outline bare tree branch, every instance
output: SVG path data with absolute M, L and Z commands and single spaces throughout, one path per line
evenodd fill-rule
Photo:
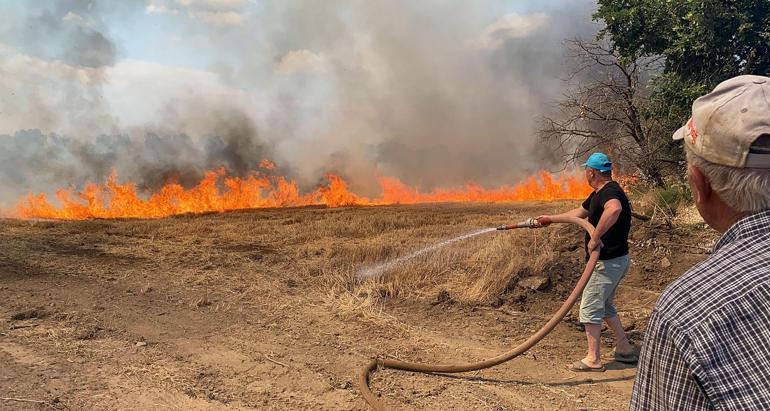
M 606 42 L 592 42 L 575 39 L 565 42 L 567 54 L 575 64 L 565 80 L 570 86 L 554 108 L 554 115 L 541 118 L 539 125 L 539 133 L 542 139 L 560 152 L 562 158 L 573 161 L 582 158 L 589 152 L 596 149 L 608 150 L 625 163 L 634 167 L 657 184 L 663 184 L 662 169 L 676 161 L 665 157 L 669 145 L 663 135 L 660 122 L 644 115 L 644 107 L 649 104 L 649 94 L 645 86 L 650 76 L 661 70 L 664 60 L 660 57 L 648 57 L 629 60 L 615 54 L 611 45 Z

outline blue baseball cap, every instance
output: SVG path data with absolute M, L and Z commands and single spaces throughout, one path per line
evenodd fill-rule
M 609 158 L 606 154 L 600 152 L 596 152 L 589 157 L 586 163 L 582 164 L 582 166 L 591 168 L 603 172 L 612 171 L 612 163 Z

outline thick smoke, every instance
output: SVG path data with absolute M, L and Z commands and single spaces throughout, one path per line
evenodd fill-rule
M 0 203 L 11 201 L 21 193 L 103 179 L 114 169 L 150 191 L 170 178 L 191 185 L 209 168 L 223 166 L 235 175 L 246 175 L 266 157 L 286 166 L 281 171 L 310 188 L 328 171 L 344 175 L 360 192 L 376 194 L 375 176 L 391 175 L 424 189 L 462 184 L 472 180 L 487 186 L 513 182 L 544 165 L 534 132 L 535 120 L 549 102 L 559 97 L 566 70 L 562 40 L 579 35 L 590 36 L 597 30 L 590 17 L 594 4 L 583 0 L 563 2 L 561 9 L 534 10 L 540 2 L 530 2 L 533 10 L 513 13 L 497 1 L 314 1 L 286 0 L 254 4 L 244 1 L 127 1 L 117 11 L 113 2 L 65 0 L 51 6 L 30 6 L 24 23 L 13 25 L 1 34 L 15 40 L 0 47 L 0 87 L 1 94 L 15 93 L 13 100 L 0 100 L 1 148 Z M 121 59 L 122 45 L 115 35 L 117 21 L 131 17 L 161 17 L 175 23 L 166 30 L 180 39 L 175 45 L 206 57 L 204 69 L 185 69 Z
M 288 72 L 273 91 L 282 105 L 275 106 L 267 118 L 286 126 L 276 148 L 306 175 L 313 176 L 328 169 L 356 177 L 358 185 L 372 186 L 366 179 L 375 175 L 392 175 L 423 188 L 462 184 L 471 180 L 487 185 L 515 182 L 524 175 L 544 165 L 532 155 L 536 145 L 533 128 L 546 103 L 559 97 L 566 68 L 562 40 L 579 35 L 591 36 L 596 30 L 590 16 L 594 4 L 587 2 L 566 3 L 567 9 L 504 15 L 493 12 L 500 2 L 430 1 L 317 2 L 272 2 L 272 8 L 263 11 L 265 19 L 253 36 L 261 35 L 264 54 L 276 56 L 278 66 Z M 260 86 L 271 73 L 266 73 L 259 58 L 243 73 L 233 76 L 232 81 Z
M 42 191 L 57 187 L 82 187 L 85 183 L 106 180 L 113 171 L 119 171 L 121 179 L 127 176 L 137 182 L 140 190 L 151 192 L 170 181 L 178 182 L 185 186 L 192 186 L 202 178 L 205 171 L 223 167 L 234 175 L 245 175 L 259 168 L 261 159 L 269 158 L 270 148 L 260 143 L 254 132 L 251 121 L 235 119 L 219 129 L 223 134 L 207 136 L 196 140 L 184 134 L 170 135 L 146 134 L 139 139 L 117 134 L 107 135 L 85 140 L 43 133 L 39 130 L 23 130 L 10 135 L 0 136 L 0 162 L 3 172 L 0 183 L 4 197 L 10 201 L 30 192 L 30 187 L 37 187 Z M 270 170 L 261 169 L 261 173 L 277 173 L 285 170 Z

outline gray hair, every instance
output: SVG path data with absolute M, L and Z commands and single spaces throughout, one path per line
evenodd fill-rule
M 712 189 L 716 192 L 725 203 L 738 212 L 754 213 L 770 209 L 770 169 L 744 168 L 738 168 L 720 165 L 708 161 L 692 153 L 688 147 L 686 151 L 688 164 L 695 166 L 703 173 L 708 180 Z

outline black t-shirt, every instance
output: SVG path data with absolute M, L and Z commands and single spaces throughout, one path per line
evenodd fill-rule
M 583 202 L 582 207 L 589 211 L 588 221 L 595 227 L 598 223 L 604 210 L 604 206 L 609 200 L 616 199 L 620 201 L 622 208 L 621 213 L 614 225 L 601 237 L 604 246 L 600 252 L 600 260 L 607 260 L 623 256 L 628 254 L 628 236 L 631 224 L 631 209 L 629 201 L 625 193 L 618 183 L 614 181 L 610 181 L 604 185 L 601 189 L 590 194 L 588 198 Z M 587 245 L 591 237 L 586 233 L 585 239 L 586 249 L 586 253 L 588 256 Z

